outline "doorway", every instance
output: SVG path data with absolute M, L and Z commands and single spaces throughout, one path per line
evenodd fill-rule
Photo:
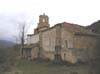
M 64 53 L 64 61 L 66 61 L 66 53 Z

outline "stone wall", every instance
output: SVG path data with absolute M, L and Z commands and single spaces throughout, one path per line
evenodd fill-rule
M 53 28 L 52 29 L 42 32 L 42 46 L 44 51 L 55 51 L 55 47 L 56 35 L 56 30 L 57 29 Z
M 72 64 L 76 63 L 77 59 L 76 61 L 76 56 L 74 56 L 71 50 L 66 50 L 68 51 L 61 51 L 61 54 L 62 60 L 70 63 L 74 63 Z
M 90 58 L 91 59 L 95 59 L 97 53 L 97 49 L 95 48 L 97 48 L 98 40 L 95 36 L 83 35 L 76 35 L 72 32 L 69 32 L 71 31 L 64 29 L 66 28 L 62 28 L 61 37 L 61 47 L 62 49 L 61 54 L 62 60 L 72 62 L 70 63 L 75 63 L 79 61 L 82 62 L 88 62 Z
M 31 35 L 27 37 L 27 43 L 30 44 L 38 43 L 39 41 L 39 34 L 34 34 L 36 35 Z
M 49 51 L 44 51 L 43 54 L 43 59 L 50 60 L 54 60 L 55 58 L 54 54 L 56 53 L 53 51 L 51 51 L 47 52 Z
M 31 57 L 33 60 L 38 58 L 39 48 L 40 47 L 34 47 L 33 49 L 32 47 L 31 53 Z
M 42 51 L 42 58 L 47 59 L 47 58 L 51 60 L 54 60 L 54 53 L 55 55 L 54 51 L 55 53 L 55 49 L 56 35 L 56 30 L 57 29 L 53 28 L 52 29 L 45 31 L 44 30 L 41 34 L 41 41 L 42 39 L 41 43 L 42 41 L 41 45 L 43 50 Z
M 97 53 L 97 48 L 96 48 L 98 43 L 98 39 L 96 37 L 92 36 L 76 35 L 74 37 L 74 48 L 77 50 L 75 52 L 77 56 L 77 59 L 81 59 L 82 60 L 83 58 L 84 61 L 92 59 L 95 59 L 95 57 Z
M 61 46 L 63 50 L 68 50 L 68 48 L 73 48 L 73 34 L 65 29 L 63 28 L 62 27 L 61 38 Z
M 76 61 L 76 57 L 73 53 L 72 51 L 73 47 L 73 36 L 74 36 L 72 32 L 69 31 L 64 28 L 62 28 L 61 33 L 61 49 L 62 47 L 61 56 L 63 61 L 66 61 L 71 63 L 75 63 Z

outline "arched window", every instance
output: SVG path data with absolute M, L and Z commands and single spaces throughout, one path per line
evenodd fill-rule
M 68 48 L 68 41 L 66 39 L 65 42 L 66 48 Z
M 43 22 L 45 22 L 45 18 L 43 18 Z

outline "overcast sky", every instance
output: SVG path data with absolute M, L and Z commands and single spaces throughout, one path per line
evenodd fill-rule
M 16 24 L 16 21 L 27 21 L 29 25 L 30 23 L 31 25 L 31 27 L 30 27 L 28 32 L 31 33 L 32 33 L 33 29 L 37 26 L 39 14 L 40 15 L 44 13 L 49 16 L 50 20 L 50 22 L 51 26 L 52 26 L 57 23 L 66 22 L 74 23 L 77 24 L 82 25 L 84 26 L 89 25 L 94 22 L 98 20 L 100 20 L 100 0 L 0 0 L 0 39 L 2 39 L 8 37 L 9 39 L 13 36 L 12 35 L 16 34 L 16 32 L 14 24 Z

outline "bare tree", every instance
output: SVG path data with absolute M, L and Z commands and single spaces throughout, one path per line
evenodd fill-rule
M 21 22 L 23 23 L 19 23 L 19 38 L 21 47 L 20 48 L 20 53 L 21 57 L 23 54 L 23 50 L 26 40 L 26 35 L 28 30 L 28 26 L 30 26 L 25 22 Z
M 21 43 L 20 41 L 22 48 L 24 46 L 25 42 L 25 33 L 26 23 L 22 23 L 21 25 L 20 32 L 20 37 Z
M 27 35 L 28 29 L 30 25 L 28 24 L 24 21 L 25 22 L 17 22 L 17 24 L 15 24 L 15 29 L 17 30 L 17 34 L 13 37 L 16 39 L 16 45 L 18 43 L 20 46 L 20 55 L 22 58 L 23 54 L 23 49 L 26 41 L 26 37 Z

